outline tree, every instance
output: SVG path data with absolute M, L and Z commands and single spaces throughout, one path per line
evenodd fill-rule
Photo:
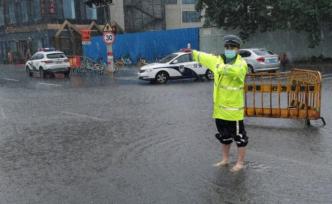
M 307 33 L 309 47 L 316 47 L 324 37 L 323 32 L 324 29 L 332 30 L 332 0 L 318 0 L 314 1 L 310 0 L 231 0 L 199 0 L 195 8 L 199 11 L 205 9 L 205 15 L 207 22 L 211 22 L 217 26 L 226 29 L 239 29 L 239 34 L 244 40 L 248 39 L 251 35 L 257 32 L 265 32 L 279 30 L 293 30 L 298 32 L 303 31 Z

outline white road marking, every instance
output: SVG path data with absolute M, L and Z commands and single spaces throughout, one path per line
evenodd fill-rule
M 62 111 L 61 113 L 68 115 L 70 115 L 82 118 L 86 118 L 98 121 L 104 122 L 108 121 L 107 120 L 100 118 L 87 115 L 83 114 L 82 114 L 71 112 Z
M 0 107 L 0 114 L 3 119 L 7 119 L 7 117 L 2 107 Z
M 1 78 L 4 80 L 11 81 L 18 82 L 20 81 L 16 79 L 6 78 Z
M 63 86 L 58 84 L 45 83 L 41 82 L 38 84 L 42 85 L 53 86 L 58 86 L 56 87 Z

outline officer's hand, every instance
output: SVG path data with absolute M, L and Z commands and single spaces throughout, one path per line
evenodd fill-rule
M 192 49 L 190 48 L 182 48 L 181 51 L 184 52 L 188 52 L 188 53 L 192 52 Z

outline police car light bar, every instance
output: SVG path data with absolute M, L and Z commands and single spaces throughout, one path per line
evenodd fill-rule
M 180 50 L 180 51 L 189 53 L 193 51 L 189 48 L 183 48 L 181 49 Z
M 38 51 L 42 51 L 47 52 L 52 51 L 56 51 L 56 49 L 54 48 L 39 48 Z

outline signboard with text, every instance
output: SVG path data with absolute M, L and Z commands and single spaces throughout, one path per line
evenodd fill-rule
M 83 45 L 87 45 L 91 44 L 91 34 L 90 36 L 91 30 L 81 30 L 82 43 Z

